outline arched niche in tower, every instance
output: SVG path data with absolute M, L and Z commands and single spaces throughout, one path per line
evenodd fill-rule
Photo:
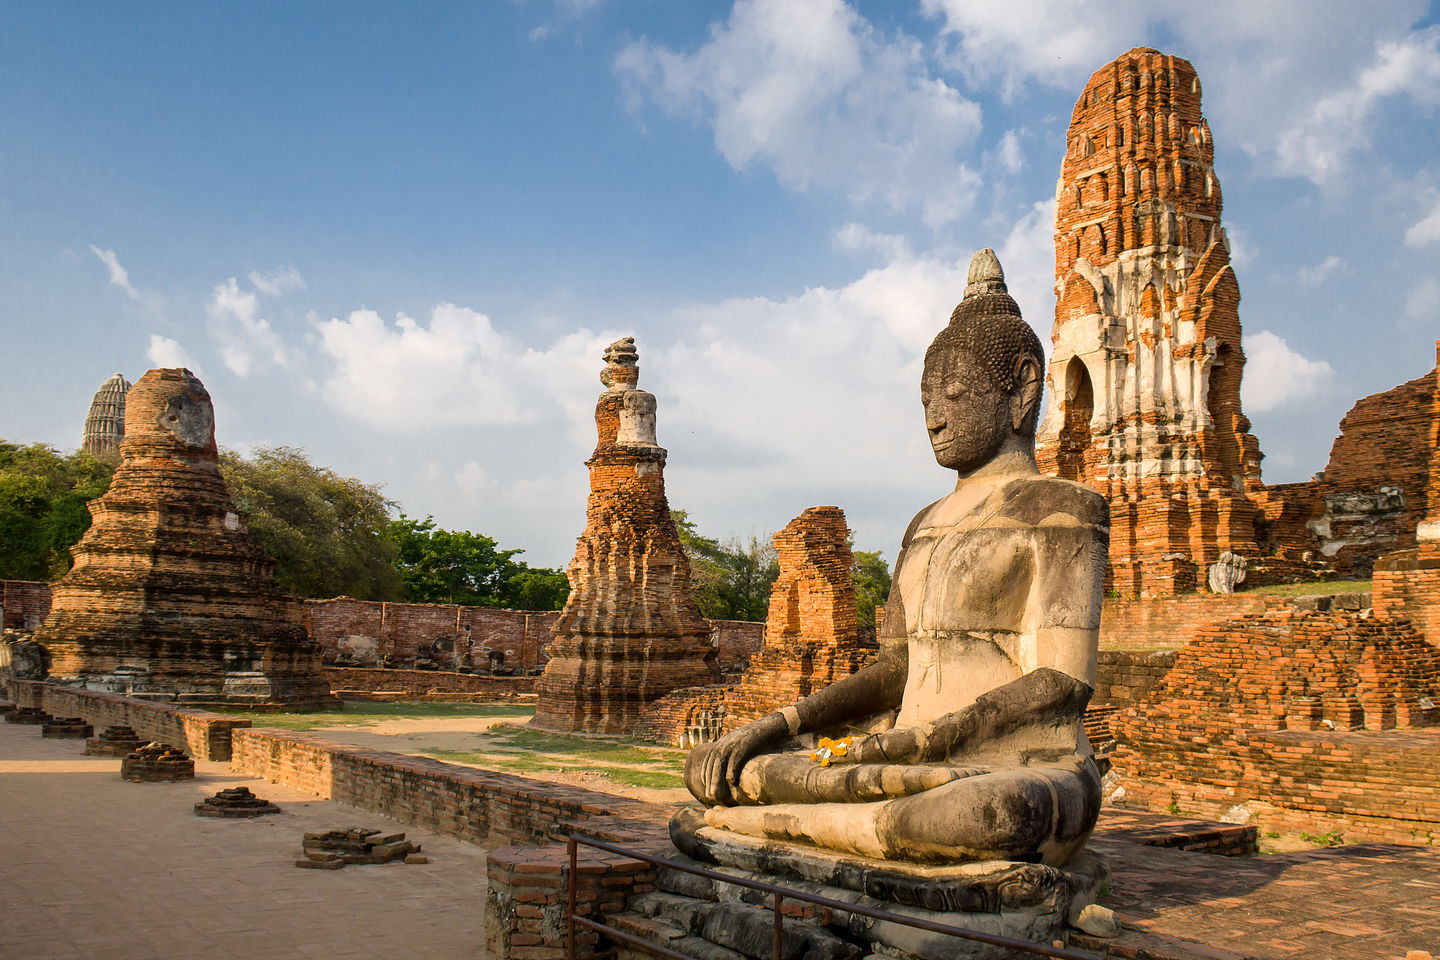
M 1057 459 L 1058 474 L 1063 479 L 1084 482 L 1088 477 L 1087 463 L 1092 459 L 1093 440 L 1091 426 L 1094 410 L 1094 393 L 1093 384 L 1085 363 L 1078 357 L 1072 357 L 1066 366 L 1063 387 L 1063 423 L 1059 436 Z
M 1101 314 L 1098 292 L 1093 282 L 1079 271 L 1083 262 L 1076 262 L 1076 268 L 1069 273 L 1062 284 L 1057 305 L 1057 319 L 1062 320 L 1075 317 L 1094 316 Z

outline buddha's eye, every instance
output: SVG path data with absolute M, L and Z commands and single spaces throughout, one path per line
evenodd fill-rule
M 962 395 L 965 391 L 962 385 L 958 383 L 954 383 L 947 386 L 944 391 L 947 398 L 954 399 Z

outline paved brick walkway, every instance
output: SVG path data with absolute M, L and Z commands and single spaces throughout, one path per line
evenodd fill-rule
M 1440 849 L 1382 844 L 1365 844 L 1242 859 L 1186 852 L 1096 837 L 1091 846 L 1111 861 L 1113 890 L 1106 902 L 1129 930 L 1106 946 L 1116 956 L 1146 960 L 1404 960 L 1408 950 L 1440 953 Z
M 0 723 L 0 957 L 22 960 L 195 960 L 334 960 L 484 957 L 485 852 L 479 848 L 260 781 L 233 775 L 223 763 L 196 763 L 196 781 L 173 784 L 130 784 L 119 779 L 119 759 L 83 757 L 81 741 L 43 740 L 38 727 Z M 423 844 L 429 865 L 350 866 L 334 872 L 294 868 L 303 832 L 354 825 L 401 832 Z M 192 804 L 222 788 L 241 784 L 282 806 L 282 814 L 250 821 L 219 821 L 194 816 Z

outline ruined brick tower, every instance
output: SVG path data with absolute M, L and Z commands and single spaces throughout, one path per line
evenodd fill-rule
M 34 636 L 52 654 L 52 676 L 75 679 L 89 687 L 125 693 L 163 694 L 191 703 L 283 703 L 302 707 L 332 702 L 320 662 L 320 647 L 307 639 L 296 603 L 273 582 L 273 562 L 251 538 L 219 472 L 212 402 L 202 383 L 186 369 L 151 369 L 129 390 L 120 465 L 106 494 L 88 504 L 93 523 L 73 550 L 74 568 L 54 586 L 52 610 Z
M 1205 570 L 1224 550 L 1255 556 L 1257 506 L 1246 493 L 1259 487 L 1261 454 L 1239 403 L 1244 359 L 1238 310 L 1240 294 L 1221 220 L 1221 191 L 1212 166 L 1214 150 L 1208 123 L 1202 114 L 1200 81 L 1189 61 L 1137 47 L 1092 75 L 1074 109 L 1057 194 L 1055 239 L 1057 302 L 1049 380 L 1051 406 L 1037 438 L 1037 456 L 1043 472 L 1087 483 L 1109 497 L 1112 521 L 1110 563 L 1113 588 L 1126 595 L 1185 592 L 1204 582 Z
M 124 436 L 126 398 L 132 385 L 121 373 L 117 372 L 102 384 L 94 395 L 86 417 L 81 449 L 99 458 L 118 461 L 120 443 Z
M 705 622 L 690 593 L 690 567 L 669 512 L 662 475 L 667 453 L 655 441 L 655 396 L 638 389 L 638 357 L 631 337 L 607 347 L 601 380 L 607 388 L 595 406 L 599 441 L 588 464 L 591 484 L 586 526 L 568 571 L 572 593 L 555 625 L 544 675 L 538 680 L 535 725 L 554 730 L 614 733 L 632 730 L 643 706 L 680 687 L 714 682 L 719 678 Z
M 860 669 L 873 659 L 873 653 L 858 642 L 855 588 L 851 577 L 852 553 L 848 543 L 848 527 L 843 509 L 832 506 L 810 507 L 773 536 L 781 571 L 773 587 L 763 646 L 750 663 L 737 687 L 727 695 L 724 727 L 728 731 L 787 706 Z

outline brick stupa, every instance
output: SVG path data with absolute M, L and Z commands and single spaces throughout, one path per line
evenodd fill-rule
M 308 640 L 293 599 L 280 590 L 273 579 L 273 562 L 247 533 L 245 518 L 234 508 L 219 470 L 211 399 L 203 385 L 188 369 L 151 369 L 129 390 L 120 464 L 107 493 L 89 504 L 93 524 L 73 549 L 74 567 L 54 588 L 52 610 L 34 637 L 52 654 L 51 677 L 77 680 L 92 688 L 203 703 L 315 705 L 332 701 L 321 668 L 319 647 Z
M 833 506 L 810 507 L 773 536 L 781 571 L 772 590 L 763 646 L 750 663 L 737 687 L 726 698 L 725 730 L 731 730 L 785 707 L 860 669 L 873 659 L 873 653 L 858 642 L 855 588 L 851 577 L 852 553 L 848 543 L 848 527 L 843 509 Z
M 1093 74 L 1074 109 L 1059 183 L 1055 226 L 1057 302 L 1048 393 L 1053 399 L 1037 439 L 1037 460 L 1047 474 L 1087 483 L 1109 497 L 1112 522 L 1110 561 L 1113 587 L 1124 595 L 1184 593 L 1205 582 L 1205 570 L 1224 551 L 1255 557 L 1258 504 L 1246 494 L 1259 490 L 1261 453 L 1239 402 L 1244 359 L 1238 310 L 1240 292 L 1221 219 L 1222 196 L 1213 167 L 1214 145 L 1201 108 L 1201 83 L 1189 61 L 1137 47 Z
M 591 483 L 586 526 L 568 571 L 572 592 L 554 627 L 545 672 L 537 683 L 536 726 L 555 730 L 613 734 L 632 730 L 644 706 L 677 688 L 715 682 L 719 677 L 706 623 L 690 595 L 690 567 L 669 512 L 662 474 L 667 455 L 655 438 L 655 397 L 638 388 L 638 357 L 631 337 L 607 347 L 601 380 L 607 387 L 595 406 L 599 442 L 587 464 Z

